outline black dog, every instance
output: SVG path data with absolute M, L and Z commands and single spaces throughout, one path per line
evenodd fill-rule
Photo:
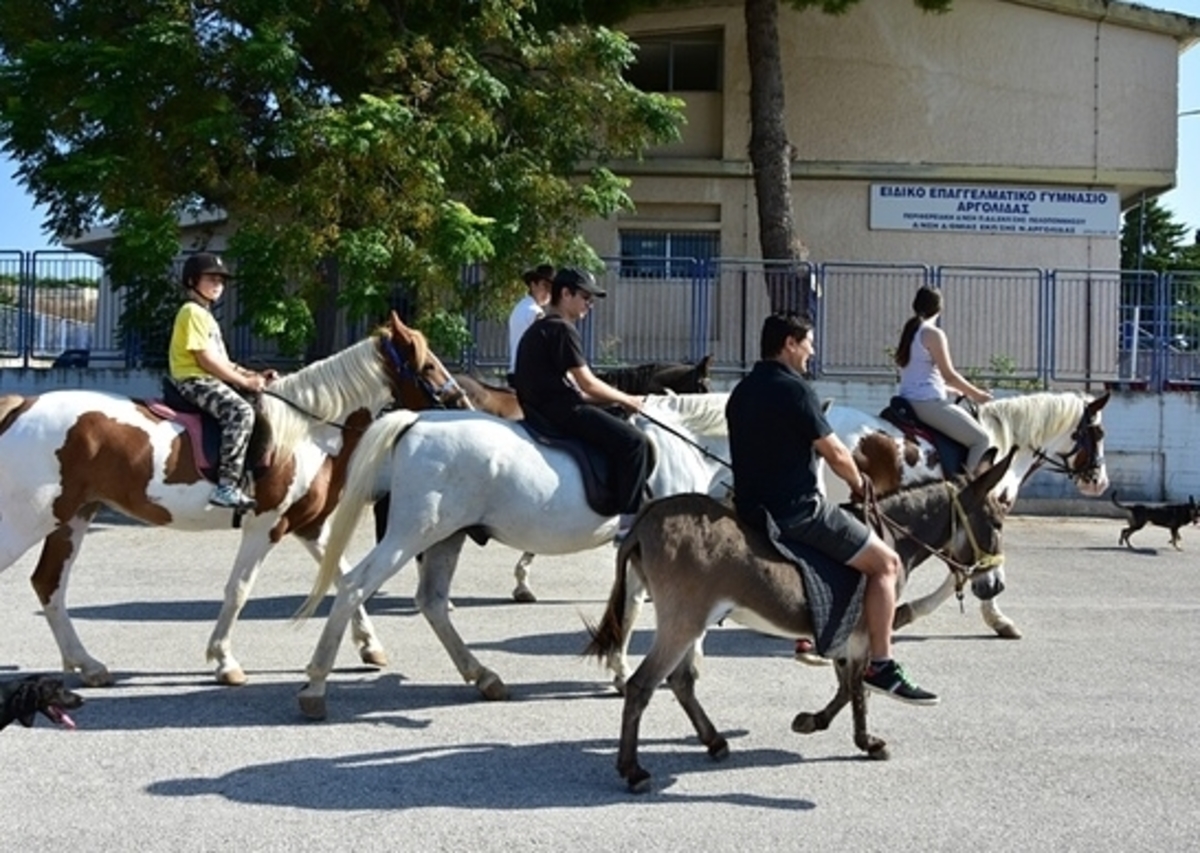
M 1134 504 L 1126 505 L 1119 502 L 1115 491 L 1112 496 L 1113 504 L 1130 514 L 1130 524 L 1120 533 L 1119 544 L 1124 544 L 1131 548 L 1130 535 L 1148 524 L 1171 529 L 1171 543 L 1177 550 L 1181 550 L 1179 530 L 1188 524 L 1196 524 L 1200 519 L 1200 508 L 1191 495 L 1187 503 L 1164 504 L 1158 505 Z
M 28 728 L 33 726 L 37 713 L 41 713 L 54 723 L 69 729 L 75 729 L 75 723 L 66 712 L 80 707 L 84 701 L 82 697 L 66 688 L 60 679 L 49 676 L 33 675 L 0 684 L 0 699 L 2 703 L 0 714 L 0 730 L 15 721 Z

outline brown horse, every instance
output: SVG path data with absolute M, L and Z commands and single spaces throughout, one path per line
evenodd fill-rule
M 626 684 L 617 770 L 633 792 L 648 790 L 650 774 L 637 763 L 640 717 L 664 676 L 714 760 L 728 756 L 728 744 L 703 711 L 694 691 L 700 643 L 709 625 L 726 617 L 785 637 L 812 636 L 813 627 L 803 583 L 795 566 L 781 558 L 765 537 L 745 526 L 728 507 L 702 494 L 684 494 L 657 500 L 644 507 L 618 552 L 615 583 L 601 624 L 587 626 L 592 639 L 584 654 L 612 660 L 624 649 L 636 615 L 628 605 L 640 599 L 643 584 L 653 598 L 657 626 L 651 650 Z M 888 524 L 878 531 L 889 539 L 892 524 L 905 535 L 895 543 L 904 565 L 898 585 L 914 566 L 936 552 L 961 564 L 976 566 L 981 557 L 999 555 L 1003 520 L 1007 507 L 989 493 L 1007 472 L 1014 453 L 990 468 L 991 450 L 977 478 L 925 484 L 879 499 L 877 507 Z M 873 758 L 888 758 L 885 742 L 867 732 L 865 692 L 861 681 L 868 656 L 865 624 L 861 616 L 848 641 L 834 652 L 839 686 L 834 699 L 818 713 L 800 713 L 792 723 L 793 732 L 808 733 L 825 729 L 847 702 L 852 703 L 855 744 Z
M 0 396 L 0 572 L 40 541 L 43 548 L 31 580 L 57 643 L 65 671 L 80 671 L 85 685 L 111 684 L 108 667 L 88 653 L 74 629 L 66 605 L 68 578 L 92 519 L 104 506 L 151 525 L 199 531 L 229 528 L 233 513 L 207 504 L 211 489 L 183 426 L 141 401 L 99 391 L 55 391 L 34 397 Z M 216 661 L 218 682 L 242 684 L 247 678 L 231 649 L 230 634 L 267 552 L 287 533 L 295 533 L 318 561 L 324 555 L 324 525 L 341 492 L 349 457 L 374 413 L 390 401 L 409 408 L 464 405 L 465 397 L 418 330 L 407 328 L 394 313 L 388 324 L 363 341 L 273 382 L 262 399 L 262 413 L 274 432 L 273 454 L 255 479 L 256 508 L 242 519 L 242 543 L 225 589 L 225 600 L 208 644 L 208 659 Z M 365 662 L 384 662 L 364 610 L 354 614 L 354 634 Z

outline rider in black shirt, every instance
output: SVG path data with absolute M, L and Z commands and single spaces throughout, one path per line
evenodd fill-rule
M 737 513 L 752 526 L 761 527 L 760 513 L 769 511 L 785 538 L 798 540 L 867 576 L 863 607 L 869 637 L 871 660 L 863 679 L 866 687 L 914 704 L 935 704 L 939 697 L 918 687 L 891 657 L 891 631 L 896 602 L 896 582 L 902 564 L 896 552 L 855 516 L 823 498 L 818 477 L 820 458 L 860 496 L 866 484 L 850 452 L 830 427 L 814 389 L 803 376 L 814 349 L 812 324 L 804 317 L 772 315 L 762 325 L 761 359 L 731 393 L 726 409 Z
M 647 473 L 648 443 L 644 434 L 622 418 L 608 412 L 600 404 L 615 404 L 631 412 L 639 411 L 645 398 L 626 394 L 594 376 L 584 357 L 581 337 L 574 324 L 587 313 L 595 298 L 607 295 L 588 271 L 567 267 L 558 271 L 552 282 L 551 299 L 544 316 L 533 323 L 520 339 L 514 373 L 514 386 L 523 411 L 532 424 L 553 434 L 581 439 L 602 449 L 609 458 L 615 512 L 630 516 L 638 510 Z

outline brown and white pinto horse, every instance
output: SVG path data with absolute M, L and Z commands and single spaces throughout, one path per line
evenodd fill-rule
M 994 495 L 1011 506 L 1020 486 L 1038 467 L 1046 466 L 1067 476 L 1084 496 L 1096 497 L 1109 487 L 1104 457 L 1101 411 L 1109 399 L 1108 393 L 1098 398 L 1076 392 L 1039 392 L 996 399 L 979 406 L 979 419 L 996 448 L 1018 447 L 1007 474 L 994 489 Z M 887 494 L 909 486 L 945 477 L 936 450 L 925 438 L 910 438 L 889 422 L 853 409 L 834 405 L 826 415 L 837 436 L 851 449 L 859 467 L 869 475 L 878 493 Z M 985 621 L 999 636 L 1016 640 L 1022 634 L 1015 624 L 999 610 L 995 598 L 1004 588 L 1003 565 L 996 570 L 990 586 L 973 585 Z M 897 628 L 933 611 L 962 586 L 951 572 L 941 586 L 929 595 L 899 607 L 896 622 Z M 831 489 L 829 497 L 837 501 L 844 498 Z M 841 486 L 837 479 L 827 485 Z
M 229 528 L 233 513 L 207 504 L 212 485 L 198 470 L 191 443 L 179 423 L 156 415 L 143 401 L 96 391 L 55 391 L 34 397 L 0 396 L 0 572 L 40 541 L 44 544 L 31 580 L 59 647 L 65 671 L 80 671 L 85 685 L 111 684 L 109 669 L 86 651 L 72 624 L 65 602 L 69 576 L 92 518 L 104 506 L 149 524 L 197 531 Z M 462 405 L 466 399 L 419 331 L 405 326 L 393 312 L 390 321 L 370 337 L 330 357 L 275 380 L 263 397 L 262 410 L 274 433 L 273 461 L 255 483 L 256 508 L 243 518 L 241 544 L 225 590 L 224 602 L 206 652 L 216 662 L 219 683 L 242 684 L 247 678 L 232 653 L 230 634 L 267 552 L 287 533 L 294 532 L 319 562 L 324 554 L 325 522 L 341 493 L 349 456 L 374 414 L 390 402 L 420 410 L 436 405 Z M 360 608 L 354 619 L 354 634 L 365 662 L 382 664 L 365 611 Z

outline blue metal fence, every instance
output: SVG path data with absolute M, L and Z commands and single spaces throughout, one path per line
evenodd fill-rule
M 733 378 L 757 360 L 760 320 L 774 308 L 807 306 L 815 315 L 817 351 L 811 366 L 823 378 L 893 379 L 892 352 L 917 286 L 928 283 L 947 293 L 943 324 L 953 332 L 956 367 L 982 381 L 1044 387 L 1104 384 L 1157 390 L 1200 387 L 1200 271 L 1172 272 L 978 267 L 836 262 L 787 266 L 746 259 L 686 258 L 673 254 L 663 257 L 613 258 L 600 277 L 610 296 L 598 301 L 581 328 L 590 361 L 604 366 L 713 357 L 714 371 Z M 75 365 L 144 366 L 136 336 L 118 334 L 123 295 L 106 284 L 99 260 L 72 252 L 0 252 L 0 363 L 11 366 Z M 500 375 L 507 366 L 506 321 L 467 316 L 475 343 L 456 367 Z M 229 318 L 229 342 L 239 358 L 272 360 L 278 350 Z M 165 349 L 165 342 L 154 341 L 153 351 Z

